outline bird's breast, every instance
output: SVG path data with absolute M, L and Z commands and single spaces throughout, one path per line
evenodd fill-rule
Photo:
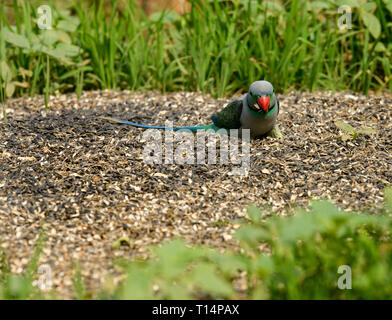
M 257 117 L 252 115 L 249 111 L 248 107 L 244 104 L 243 110 L 242 111 L 240 120 L 242 129 L 250 129 L 250 134 L 255 137 L 260 136 L 264 134 L 273 129 L 277 119 L 277 107 L 273 114 L 267 118 Z

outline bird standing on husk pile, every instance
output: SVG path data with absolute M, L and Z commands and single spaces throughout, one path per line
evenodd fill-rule
M 108 117 L 100 117 L 103 119 L 122 124 L 127 124 L 136 127 L 151 129 L 155 129 L 172 130 L 176 131 L 186 129 L 194 132 L 198 130 L 207 130 L 211 129 L 215 131 L 222 129 L 226 129 L 229 134 L 229 129 L 250 129 L 250 135 L 255 138 L 266 135 L 281 139 L 283 136 L 276 123 L 279 112 L 279 103 L 275 95 L 272 84 L 267 81 L 263 80 L 254 82 L 251 85 L 248 92 L 242 96 L 232 101 L 223 109 L 211 118 L 214 123 L 200 126 L 170 127 L 146 125 Z

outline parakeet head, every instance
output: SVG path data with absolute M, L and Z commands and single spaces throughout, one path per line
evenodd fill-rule
M 252 83 L 249 89 L 247 96 L 247 100 L 249 108 L 259 113 L 263 114 L 267 113 L 270 109 L 274 107 L 275 103 L 274 94 L 274 90 L 272 84 L 267 81 L 263 80 L 261 81 L 256 81 Z

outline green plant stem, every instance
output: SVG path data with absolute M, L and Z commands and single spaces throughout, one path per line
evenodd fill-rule
M 46 75 L 45 80 L 46 78 L 45 84 L 46 82 L 45 89 L 45 108 L 48 109 L 49 98 L 50 86 L 50 64 L 49 55 L 46 55 L 46 67 L 47 65 L 46 71 Z

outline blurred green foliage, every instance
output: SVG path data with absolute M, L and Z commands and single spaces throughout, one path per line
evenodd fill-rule
M 375 215 L 342 211 L 328 201 L 313 201 L 309 210 L 298 209 L 293 216 L 264 218 L 262 211 L 252 205 L 248 207 L 249 222 L 242 224 L 235 234 L 241 248 L 235 252 L 227 251 L 223 253 L 204 247 L 189 248 L 182 240 L 175 240 L 152 250 L 154 258 L 146 261 L 135 261 L 124 265 L 124 269 L 128 275 L 127 279 L 113 297 L 121 299 L 198 299 L 202 298 L 221 299 L 389 299 L 392 293 L 392 244 L 390 239 L 392 206 L 392 188 L 385 190 L 386 198 L 386 205 L 383 213 Z M 350 266 L 352 274 L 352 289 L 341 290 L 337 285 L 339 278 L 345 275 L 338 272 L 340 266 Z
M 124 281 L 117 286 L 108 278 L 103 289 L 96 292 L 88 292 L 84 284 L 79 265 L 76 265 L 73 279 L 75 299 L 95 298 L 102 299 L 390 299 L 392 292 L 392 245 L 391 241 L 392 221 L 392 187 L 385 188 L 385 207 L 376 214 L 342 211 L 329 201 L 313 201 L 308 209 L 297 209 L 293 215 L 282 217 L 264 217 L 262 211 L 253 205 L 248 206 L 248 218 L 234 234 L 239 243 L 236 249 L 223 251 L 203 246 L 189 246 L 179 238 L 150 248 L 150 258 L 146 260 L 116 260 L 115 264 L 125 276 Z M 40 239 L 26 274 L 21 276 L 13 275 L 10 270 L 3 250 L 0 255 L 0 297 L 10 299 L 42 298 L 46 297 L 31 285 L 33 271 L 37 269 L 37 261 L 43 243 Z M 351 282 L 351 289 L 342 289 L 337 286 L 340 277 L 345 277 L 343 283 Z M 340 271 L 340 266 L 348 266 L 351 270 L 351 276 Z

